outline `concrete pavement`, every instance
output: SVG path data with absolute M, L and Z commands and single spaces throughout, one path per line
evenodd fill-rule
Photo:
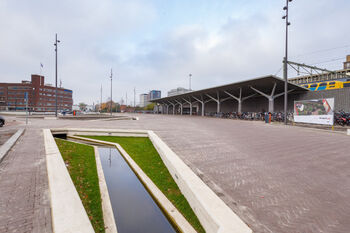
M 198 174 L 255 232 L 347 232 L 350 227 L 350 161 L 350 137 L 345 134 L 336 133 L 304 128 L 276 125 L 267 125 L 263 123 L 222 119 L 182 116 L 148 115 L 139 115 L 140 121 L 84 121 L 32 119 L 25 134 L 0 165 L 0 232 L 13 232 L 10 227 L 22 221 L 24 229 L 33 232 L 34 226 L 43 231 L 50 229 L 50 214 L 47 210 L 47 179 L 45 174 L 42 138 L 39 128 L 70 127 L 142 129 L 152 130 Z M 22 200 L 26 197 L 31 204 L 30 209 Z M 38 216 L 44 216 L 45 221 L 37 221 Z M 26 214 L 21 214 L 26 207 Z

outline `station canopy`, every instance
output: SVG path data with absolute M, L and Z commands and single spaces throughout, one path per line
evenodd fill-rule
M 268 95 L 274 95 L 279 94 L 284 92 L 284 80 L 276 76 L 270 75 L 271 76 L 266 76 L 233 83 L 215 87 L 199 90 L 177 95 L 151 100 L 151 102 L 158 103 L 166 103 L 169 101 L 173 101 L 177 100 L 182 102 L 183 99 L 188 99 L 192 97 L 200 98 L 204 101 L 211 99 L 207 95 L 213 96 L 215 98 L 219 97 L 221 99 L 229 97 L 229 96 L 226 92 L 230 93 L 232 95 L 239 97 L 241 92 L 241 97 L 252 96 L 250 95 L 256 94 L 257 97 L 262 95 L 253 89 L 255 89 Z M 310 90 L 295 84 L 288 82 L 288 90 L 293 93 L 306 92 Z M 274 93 L 273 93 L 274 85 L 275 87 Z

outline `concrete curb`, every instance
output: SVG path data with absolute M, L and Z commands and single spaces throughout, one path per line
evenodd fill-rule
M 108 145 L 115 146 L 135 173 L 139 178 L 154 199 L 163 210 L 166 214 L 172 223 L 174 223 L 180 232 L 190 233 L 194 233 L 196 232 L 192 226 L 183 216 L 176 208 L 159 189 L 153 182 L 133 160 L 127 153 L 119 144 L 103 141 L 92 139 L 85 138 L 74 136 L 70 136 L 71 138 Z
M 21 135 L 22 135 L 25 130 L 23 127 L 22 129 L 20 129 L 5 142 L 0 148 L 0 162 L 4 159 L 7 154 L 17 141 Z
M 103 171 L 101 163 L 100 156 L 98 150 L 96 146 L 94 146 L 94 148 L 96 163 L 97 171 L 99 179 L 99 184 L 101 197 L 103 214 L 105 228 L 105 232 L 108 233 L 116 233 L 117 229 L 114 216 L 112 207 L 109 195 L 108 190 Z
M 78 194 L 67 170 L 65 164 L 53 137 L 49 129 L 43 129 L 46 157 L 49 188 L 51 205 L 52 225 L 54 233 L 71 233 L 76 232 L 89 233 L 93 233 L 94 230 Z
M 148 137 L 148 131 L 146 130 L 130 130 L 120 129 L 116 130 L 104 129 L 92 129 L 72 128 L 55 128 L 50 131 L 54 134 L 67 134 L 67 136 L 81 135 L 108 136 L 118 136 L 137 137 Z
M 201 223 L 207 232 L 233 233 L 234 232 L 251 233 L 252 231 L 217 195 L 179 158 L 153 131 L 152 131 L 148 131 L 149 137 L 175 181 L 198 217 Z
M 45 115 L 44 120 L 58 120 L 58 118 L 54 116 L 46 116 Z

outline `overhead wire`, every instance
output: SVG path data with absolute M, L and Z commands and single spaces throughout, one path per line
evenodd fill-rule
M 344 45 L 342 46 L 341 46 L 330 48 L 318 50 L 307 53 L 301 54 L 296 55 L 294 58 L 302 57 L 303 56 L 310 55 L 318 53 L 326 52 L 338 49 L 341 49 L 350 47 L 350 45 Z

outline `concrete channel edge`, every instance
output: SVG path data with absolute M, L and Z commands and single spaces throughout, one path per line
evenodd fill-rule
M 179 156 L 168 147 L 153 131 L 141 130 L 118 130 L 96 129 L 64 129 L 67 134 L 72 136 L 78 134 L 83 135 L 81 134 L 89 133 L 89 135 L 120 136 L 136 136 L 143 137 L 148 136 L 152 142 L 175 181 L 193 209 L 203 226 L 207 232 L 232 233 L 236 232 L 249 233 L 253 232 L 214 192 L 179 158 Z M 111 145 L 115 144 L 120 152 L 124 155 L 123 150 L 127 156 L 128 156 L 124 150 L 118 144 L 78 137 L 80 139 Z M 63 129 L 54 129 L 59 130 Z
M 18 130 L 17 131 L 17 132 L 8 139 L 0 148 L 0 162 L 4 159 L 7 154 L 11 149 L 23 133 L 24 133 L 25 129 L 23 128 Z
M 104 175 L 103 170 L 101 163 L 100 156 L 98 150 L 96 146 L 94 146 L 95 157 L 98 176 L 99 180 L 99 184 L 101 197 L 104 223 L 105 227 L 105 232 L 108 233 L 117 233 L 117 229 L 114 216 L 112 207 L 109 195 L 107 186 Z
M 43 129 L 46 157 L 50 198 L 51 205 L 52 227 L 54 233 L 69 233 L 78 232 L 87 233 L 94 232 L 94 230 L 78 194 L 67 170 L 65 164 L 53 137 L 49 129 Z
M 116 143 L 109 142 L 86 138 L 71 135 L 69 138 L 87 141 L 111 146 L 115 146 L 121 154 L 143 184 L 150 194 L 160 207 L 167 216 L 170 221 L 179 232 L 190 233 L 194 233 L 196 232 L 192 226 L 183 216 L 161 191 L 136 163 L 120 145 Z
M 149 137 L 175 181 L 198 217 L 203 226 L 207 232 L 234 233 L 234 232 L 247 233 L 253 232 L 217 195 L 182 161 L 178 155 L 174 152 L 152 131 L 148 131 Z

